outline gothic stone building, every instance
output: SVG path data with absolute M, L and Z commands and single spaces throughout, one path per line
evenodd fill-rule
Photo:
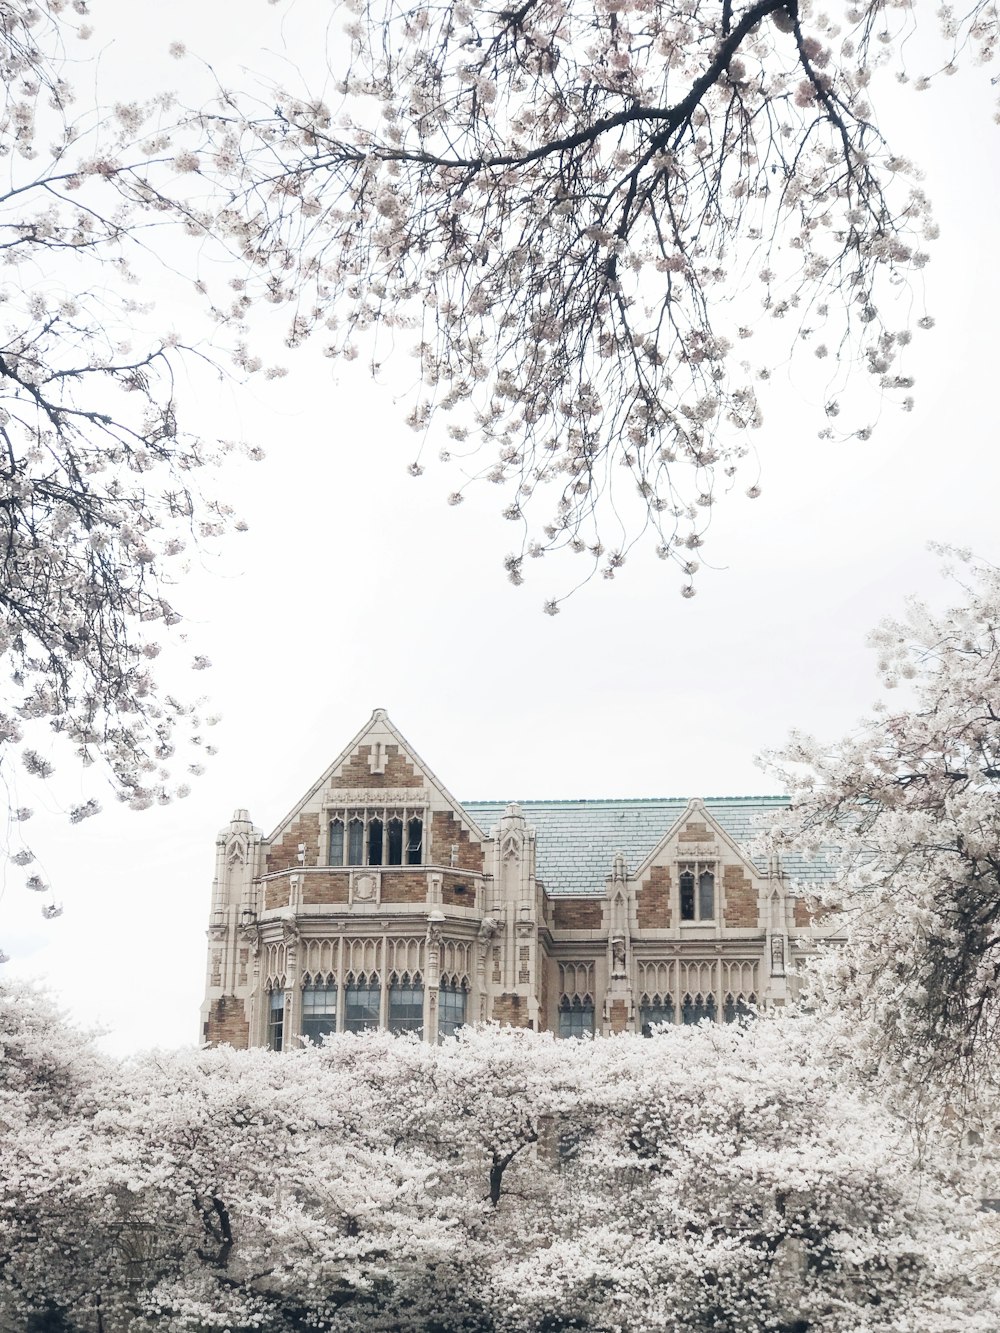
M 789 889 L 817 878 L 817 867 L 753 861 L 746 845 L 782 797 L 458 803 L 380 709 L 267 839 L 241 809 L 217 839 L 202 1036 L 210 1043 L 288 1048 L 307 1037 L 374 1026 L 421 1033 L 431 1042 L 469 1022 L 490 1020 L 564 1034 L 639 1032 L 658 1022 L 733 1021 L 748 1005 L 781 1006 L 794 992 L 796 963 L 821 933 L 805 898 Z

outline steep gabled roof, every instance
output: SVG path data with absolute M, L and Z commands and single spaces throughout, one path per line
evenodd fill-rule
M 390 720 L 385 710 L 377 708 L 362 728 L 276 826 L 267 841 L 273 842 L 283 833 L 302 809 L 310 803 L 318 792 L 330 786 L 334 776 L 363 744 L 380 740 L 396 745 L 424 777 L 427 787 L 435 789 L 459 818 L 466 817 L 466 812 Z M 474 817 L 470 815 L 465 822 L 471 822 L 471 830 L 479 839 L 484 836 L 483 831 L 475 826 Z
M 537 831 L 536 870 L 549 894 L 602 894 L 615 852 L 623 851 L 631 870 L 635 870 L 688 808 L 688 798 L 607 799 L 605 800 L 518 801 L 527 823 Z M 789 803 L 785 796 L 704 798 L 705 809 L 747 856 L 747 846 L 767 823 L 769 816 Z M 782 858 L 782 867 L 791 880 L 817 884 L 831 878 L 829 864 L 791 855 Z M 468 801 L 461 805 L 483 829 L 489 830 L 500 820 L 507 801 Z

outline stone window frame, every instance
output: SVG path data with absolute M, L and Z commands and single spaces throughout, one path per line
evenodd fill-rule
M 388 978 L 386 1020 L 386 1027 L 389 1032 L 397 1035 L 411 1032 L 422 1037 L 424 1033 L 424 1015 L 425 987 L 422 973 L 418 969 L 411 974 L 407 971 L 390 973 Z M 404 1016 L 394 1013 L 394 998 L 410 1011 L 416 1008 L 414 996 L 419 994 L 419 1018 L 411 1011 Z
M 655 1024 L 675 1025 L 678 1017 L 671 994 L 655 992 L 651 997 L 647 992 L 641 995 L 639 1008 L 640 1018 L 640 1032 L 643 1037 L 652 1037 L 651 1027 Z
M 284 986 L 275 985 L 268 990 L 268 997 L 266 1043 L 268 1049 L 277 1052 L 281 1052 L 284 1046 L 285 1006 L 285 990 Z
M 324 974 L 317 973 L 314 977 L 307 973 L 303 977 L 301 1007 L 301 1037 L 318 1043 L 324 1035 L 335 1034 L 338 1030 L 339 1007 L 337 982 L 334 972 Z M 315 1002 L 322 996 L 328 1003 L 322 1008 Z M 325 1021 L 332 1016 L 332 1022 Z
M 682 927 L 714 925 L 718 923 L 721 904 L 719 865 L 717 857 L 697 858 L 679 858 L 677 862 L 677 920 Z M 684 898 L 685 890 L 681 879 L 690 873 L 692 877 L 692 916 L 684 916 Z M 702 880 L 706 875 L 711 877 L 712 910 L 710 915 L 703 913 L 703 891 Z
M 580 1039 L 594 1035 L 596 1027 L 596 1008 L 593 997 L 589 992 L 583 995 L 562 993 L 558 1008 L 558 1038 L 563 1039 Z M 589 1014 L 589 1027 L 586 1021 Z
M 400 866 L 416 867 L 427 864 L 425 856 L 428 814 L 426 801 L 414 805 L 398 802 L 373 803 L 360 802 L 328 807 L 325 811 L 325 863 L 332 868 L 346 868 Z M 392 841 L 389 830 L 390 824 L 397 821 L 400 825 L 399 860 L 392 860 Z M 374 824 L 378 824 L 379 859 L 373 859 Z M 353 846 L 352 825 L 360 825 L 359 848 Z M 340 824 L 339 839 L 335 839 L 333 825 Z M 336 842 L 339 842 L 339 859 L 334 859 Z M 417 836 L 414 840 L 414 824 L 418 824 Z
M 470 988 L 467 976 L 459 976 L 455 974 L 444 974 L 439 978 L 437 1022 L 439 1043 L 445 1038 L 455 1036 L 458 1029 L 468 1022 L 468 1009 Z M 453 1010 L 457 1013 L 460 1006 L 451 1002 L 461 996 L 461 1018 L 456 1017 L 448 1011 Z
M 380 1029 L 382 1009 L 382 982 L 380 973 L 374 969 L 369 972 L 349 972 L 345 978 L 343 1014 L 343 1032 L 357 1032 Z M 378 996 L 373 1020 L 351 1016 L 351 1009 L 359 1007 L 357 1001 L 363 991 L 370 1000 L 372 996 Z M 370 1003 L 366 1010 L 370 1017 L 371 1011 Z

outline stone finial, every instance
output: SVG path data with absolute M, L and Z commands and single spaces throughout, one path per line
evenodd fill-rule
M 612 872 L 612 877 L 615 882 L 625 881 L 627 879 L 628 869 L 626 857 L 620 849 L 615 855 L 613 859 Z

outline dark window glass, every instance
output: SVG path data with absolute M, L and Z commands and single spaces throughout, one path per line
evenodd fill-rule
M 652 1001 L 642 1004 L 640 1008 L 640 1014 L 641 1032 L 644 1037 L 651 1037 L 653 1025 L 674 1023 L 674 1008 L 672 999 L 668 996 L 661 1000 L 659 996 L 654 996 Z
M 589 998 L 582 1001 L 575 997 L 571 1003 L 568 998 L 564 998 L 560 1006 L 559 1015 L 559 1036 L 563 1038 L 582 1037 L 588 1034 L 592 1035 L 594 1030 L 594 1004 Z
M 322 1037 L 336 1031 L 336 986 L 315 984 L 304 987 L 302 1001 L 302 1035 L 314 1041 L 320 1041 Z
M 329 845 L 328 864 L 332 866 L 342 866 L 344 861 L 344 826 L 342 820 L 337 819 L 330 822 L 329 829 Z
M 453 1036 L 466 1021 L 466 1005 L 467 993 L 460 985 L 440 985 L 439 992 L 438 1017 L 438 1038 Z
M 380 819 L 374 818 L 369 821 L 368 830 L 368 864 L 376 866 L 383 864 L 383 824 Z
M 686 1025 L 690 1025 L 695 1023 L 699 1020 L 695 1015 L 695 1004 L 690 994 L 685 994 L 681 1007 L 682 1023 Z
M 351 818 L 348 827 L 349 842 L 348 851 L 348 864 L 354 866 L 363 864 L 364 830 L 363 821 L 359 818 Z
M 704 921 L 714 919 L 714 875 L 712 871 L 704 870 L 699 877 L 699 918 Z
M 281 1051 L 283 1046 L 284 1007 L 284 992 L 280 990 L 273 990 L 270 995 L 268 1027 L 268 1045 L 271 1050 Z
M 403 861 L 403 824 L 401 819 L 393 818 L 388 821 L 387 828 L 387 865 L 401 865 Z
M 377 978 L 366 980 L 362 978 L 356 982 L 348 984 L 345 989 L 345 1031 L 356 1032 L 379 1026 L 380 1015 L 381 985 Z
M 407 831 L 407 853 L 406 860 L 408 865 L 420 865 L 422 860 L 422 819 L 417 816 L 408 820 Z
M 694 874 L 690 871 L 683 871 L 680 876 L 679 882 L 680 886 L 680 912 L 682 921 L 695 921 Z
M 703 1016 L 714 1023 L 717 1019 L 717 1008 L 715 998 L 713 994 L 709 994 L 705 999 L 703 1011 Z
M 388 1022 L 389 1030 L 394 1033 L 415 1032 L 423 1032 L 423 1003 L 424 989 L 421 982 L 413 981 L 400 981 L 392 984 L 389 991 L 389 1005 Z
M 754 1007 L 756 1003 L 756 997 L 752 993 L 748 999 L 741 994 L 734 1000 L 733 995 L 727 994 L 723 1011 L 724 1022 L 729 1023 L 735 1022 L 746 1023 L 752 1021 L 755 1016 Z

